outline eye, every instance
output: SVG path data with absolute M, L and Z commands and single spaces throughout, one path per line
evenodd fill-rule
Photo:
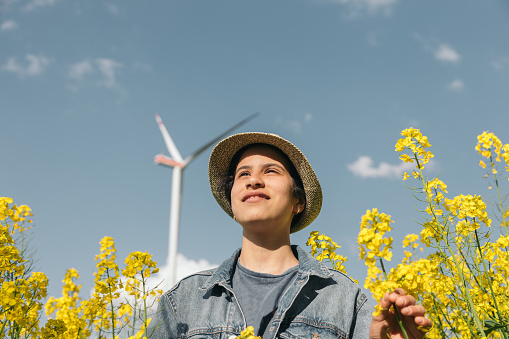
M 238 177 L 248 176 L 249 174 L 249 172 L 247 171 L 242 171 L 238 173 L 237 176 Z
M 279 173 L 279 171 L 275 168 L 267 168 L 265 172 L 268 173 Z

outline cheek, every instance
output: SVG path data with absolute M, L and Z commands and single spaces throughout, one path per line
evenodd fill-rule
M 239 186 L 240 185 L 236 185 L 235 182 L 234 183 L 230 192 L 230 198 L 232 210 L 233 210 L 234 206 L 237 204 L 239 199 L 240 199 Z
M 230 196 L 231 200 L 234 200 L 234 196 L 235 198 L 238 194 L 239 190 L 239 186 L 237 181 L 235 181 L 232 186 L 232 188 L 230 192 Z

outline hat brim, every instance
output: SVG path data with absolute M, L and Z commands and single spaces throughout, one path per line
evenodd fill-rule
M 222 183 L 228 172 L 232 159 L 239 150 L 248 145 L 257 143 L 270 145 L 280 149 L 283 153 L 287 155 L 297 171 L 302 181 L 305 193 L 306 201 L 305 208 L 299 220 L 291 226 L 290 233 L 294 233 L 308 226 L 318 215 L 320 211 L 322 203 L 322 193 L 320 185 L 315 173 L 304 154 L 298 148 L 288 141 L 274 134 L 263 133 L 259 132 L 250 132 L 246 133 L 239 133 L 224 139 L 216 145 L 211 154 L 209 161 L 209 179 L 211 190 L 216 200 L 222 208 L 230 217 L 234 217 L 229 200 L 226 196 L 224 191 L 220 189 Z

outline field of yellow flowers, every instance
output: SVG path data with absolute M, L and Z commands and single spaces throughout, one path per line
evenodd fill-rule
M 360 257 L 367 265 L 367 277 L 364 284 L 378 303 L 385 292 L 400 287 L 416 297 L 427 308 L 427 315 L 433 322 L 433 328 L 426 334 L 430 338 L 509 338 L 509 294 L 508 290 L 509 270 L 509 206 L 505 205 L 507 195 L 502 191 L 509 172 L 509 144 L 503 144 L 493 133 L 483 132 L 478 138 L 476 149 L 483 158 L 480 162 L 498 195 L 494 216 L 488 214 L 486 203 L 477 195 L 461 195 L 451 198 L 447 197 L 447 185 L 438 178 L 428 178 L 424 166 L 434 157 L 427 138 L 417 129 L 410 128 L 403 131 L 395 147 L 402 161 L 416 164 L 413 172 L 402 176 L 421 208 L 423 216 L 420 235 L 408 234 L 403 241 L 404 257 L 401 263 L 388 267 L 392 257 L 393 240 L 389 235 L 392 221 L 390 215 L 380 212 L 375 208 L 368 210 L 361 220 L 358 240 Z M 91 295 L 83 300 L 79 295 L 81 287 L 74 282 L 79 276 L 75 269 L 69 269 L 64 277 L 62 297 L 46 299 L 48 280 L 43 272 L 33 272 L 26 246 L 26 232 L 30 227 L 32 214 L 28 206 L 15 204 L 10 198 L 0 196 L 0 335 L 5 338 L 151 338 L 148 329 L 152 306 L 163 291 L 147 286 L 147 279 L 158 270 L 149 253 L 133 252 L 124 260 L 125 267 L 122 271 L 116 262 L 116 252 L 113 239 L 105 236 L 101 241 L 100 254 L 96 256 L 95 286 Z M 335 269 L 346 272 L 344 264 L 347 258 L 338 253 L 339 246 L 330 238 L 313 230 L 308 241 L 312 255 Z M 251 327 L 240 334 L 240 338 L 253 338 Z M 42 324 L 40 319 L 43 311 L 49 320 Z

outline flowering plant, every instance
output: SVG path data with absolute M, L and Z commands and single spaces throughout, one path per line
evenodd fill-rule
M 54 312 L 56 321 L 61 321 L 59 338 L 89 338 L 93 332 L 99 338 L 107 338 L 111 333 L 111 338 L 127 338 L 131 339 L 150 338 L 147 327 L 150 322 L 150 309 L 162 293 L 159 289 L 148 287 L 147 280 L 153 273 L 157 273 L 158 269 L 150 254 L 137 251 L 130 253 L 125 260 L 126 266 L 121 275 L 119 266 L 115 263 L 116 253 L 113 239 L 105 236 L 101 241 L 101 253 L 96 258 L 98 271 L 94 273 L 95 279 L 95 286 L 91 297 L 87 300 L 82 300 L 77 296 L 81 286 L 74 283 L 74 279 L 79 278 L 78 272 L 74 269 L 68 270 L 63 281 L 63 296 L 59 298 L 51 297 L 46 304 L 46 314 L 51 317 Z
M 27 252 L 25 232 L 30 228 L 32 214 L 30 208 L 25 205 L 16 206 L 11 198 L 0 197 L 0 301 L 0 335 L 4 338 L 19 338 L 33 336 L 40 331 L 39 324 L 39 312 L 42 308 L 42 299 L 46 297 L 48 281 L 47 277 L 41 272 L 31 272 L 31 261 L 27 258 Z
M 434 325 L 427 334 L 429 338 L 509 338 L 509 296 L 507 292 L 509 276 L 509 206 L 504 206 L 505 197 L 501 191 L 501 177 L 509 172 L 509 144 L 504 144 L 492 133 L 484 132 L 478 136 L 478 143 L 475 148 L 486 160 L 479 163 L 482 168 L 489 169 L 484 177 L 490 180 L 490 188 L 496 187 L 498 195 L 495 217 L 500 221 L 500 228 L 494 229 L 485 203 L 479 195 L 463 195 L 447 198 L 447 185 L 437 177 L 429 179 L 424 172 L 425 165 L 435 156 L 428 149 L 431 145 L 418 129 L 410 128 L 403 131 L 395 147 L 402 161 L 416 164 L 411 174 L 403 173 L 403 180 L 410 178 L 417 180 L 415 186 L 410 188 L 422 206 L 424 218 L 420 235 L 410 234 L 404 238 L 403 248 L 410 247 L 412 251 L 405 250 L 402 262 L 388 271 L 383 262 L 391 260 L 392 238 L 386 235 L 391 229 L 392 218 L 376 209 L 368 210 L 361 220 L 361 228 L 358 238 L 361 259 L 365 261 L 368 271 L 364 286 L 372 292 L 377 303 L 386 292 L 401 287 L 421 301 Z M 315 256 L 320 260 L 338 256 L 330 247 L 325 246 L 326 256 Z M 419 259 L 416 252 L 422 252 L 424 246 L 430 254 Z M 317 236 L 312 232 L 308 244 L 314 246 Z M 498 166 L 504 160 L 505 172 L 499 171 Z M 311 253 L 316 253 L 315 246 Z

